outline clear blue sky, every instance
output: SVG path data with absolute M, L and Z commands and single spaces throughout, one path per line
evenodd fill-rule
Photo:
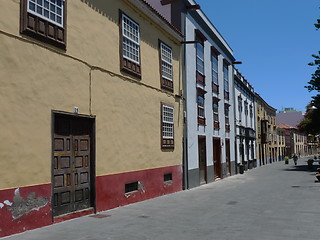
M 306 65 L 313 60 L 311 55 L 320 51 L 320 30 L 317 31 L 313 25 L 320 16 L 320 0 L 230 0 L 226 1 L 210 0 L 196 0 L 202 9 L 225 39 L 233 50 L 235 58 L 244 64 L 236 66 L 242 74 L 253 86 L 256 92 L 260 94 L 268 104 L 280 110 L 284 107 L 292 107 L 305 112 L 305 107 L 311 99 L 311 95 L 316 95 L 316 92 L 309 93 L 304 87 L 310 79 L 316 68 Z

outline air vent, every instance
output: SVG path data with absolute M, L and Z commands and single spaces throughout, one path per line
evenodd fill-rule
M 133 192 L 138 191 L 138 181 L 134 182 L 128 183 L 125 184 L 125 193 L 129 193 Z
M 164 174 L 164 181 L 165 183 L 172 182 L 172 173 L 166 173 L 168 174 Z

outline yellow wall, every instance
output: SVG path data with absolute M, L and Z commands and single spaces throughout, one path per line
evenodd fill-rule
M 264 156 L 267 161 L 271 158 L 276 157 L 277 155 L 278 141 L 274 141 L 275 137 L 276 135 L 277 137 L 276 124 L 276 118 L 275 120 L 276 113 L 273 109 L 272 111 L 269 106 L 263 102 L 257 97 L 256 98 L 256 123 L 257 129 L 256 133 L 257 143 L 257 155 L 258 159 L 263 156 L 261 151 L 264 151 Z M 267 132 L 267 139 L 269 140 L 267 144 L 263 144 L 261 141 L 261 135 L 262 131 L 261 124 L 261 120 L 265 120 L 264 119 L 268 120 L 266 132 Z M 268 133 L 268 126 L 270 126 L 270 136 Z M 260 134 L 258 131 L 258 126 L 260 126 Z M 273 152 L 269 150 L 273 148 Z M 259 117 L 260 121 L 258 123 L 258 119 Z M 261 149 L 259 149 L 259 144 L 261 147 Z M 274 154 L 274 156 L 271 155 Z
M 46 183 L 51 183 L 51 110 L 58 110 L 72 112 L 74 106 L 79 106 L 79 114 L 96 115 L 96 173 L 100 175 L 182 164 L 182 102 L 173 95 L 179 93 L 180 87 L 179 65 L 180 47 L 177 40 L 136 10 L 126 5 L 122 0 L 88 1 L 100 3 L 91 7 L 82 1 L 68 0 L 67 43 L 67 52 L 56 50 L 50 46 L 19 34 L 19 1 L 15 0 L 0 1 L 0 113 L 1 138 L 0 153 L 0 189 Z M 139 23 L 141 31 L 141 57 L 142 79 L 138 80 L 120 72 L 119 57 L 119 31 L 118 22 L 119 8 Z M 161 101 L 175 106 L 175 150 L 167 152 L 161 151 L 160 138 L 160 105 Z M 160 81 L 158 43 L 159 38 L 173 48 L 174 94 L 160 90 Z M 92 70 L 92 66 L 96 66 L 100 70 Z

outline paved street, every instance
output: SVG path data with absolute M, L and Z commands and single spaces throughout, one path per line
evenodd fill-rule
M 318 165 L 314 167 L 313 171 L 308 171 L 305 160 L 300 159 L 296 168 L 291 159 L 289 165 L 279 162 L 264 166 L 248 171 L 244 174 L 234 176 L 194 189 L 173 194 L 107 211 L 99 214 L 100 218 L 87 216 L 9 237 L 8 240 L 54 240 L 58 239 L 65 240 L 75 239 L 80 240 L 96 240 L 104 239 L 121 240 L 150 239 L 155 240 L 182 239 L 186 240 L 190 239 L 245 240 L 282 240 L 286 239 L 309 240 L 320 240 L 320 230 L 319 226 L 320 214 L 320 183 L 315 183 L 315 170 Z

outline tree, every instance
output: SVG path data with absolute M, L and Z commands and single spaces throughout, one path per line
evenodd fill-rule
M 299 130 L 303 132 L 308 133 L 315 135 L 320 133 L 320 94 L 315 95 L 317 96 L 313 96 L 311 101 L 307 106 L 306 114 L 305 114 L 304 118 L 298 126 Z M 320 92 L 320 52 L 319 50 L 318 55 L 313 54 L 312 57 L 314 58 L 312 62 L 308 64 L 308 65 L 316 67 L 316 71 L 312 74 L 311 79 L 305 87 L 307 88 L 309 92 L 314 91 Z M 317 19 L 317 22 L 318 23 L 314 24 L 317 30 L 320 29 L 320 19 Z

